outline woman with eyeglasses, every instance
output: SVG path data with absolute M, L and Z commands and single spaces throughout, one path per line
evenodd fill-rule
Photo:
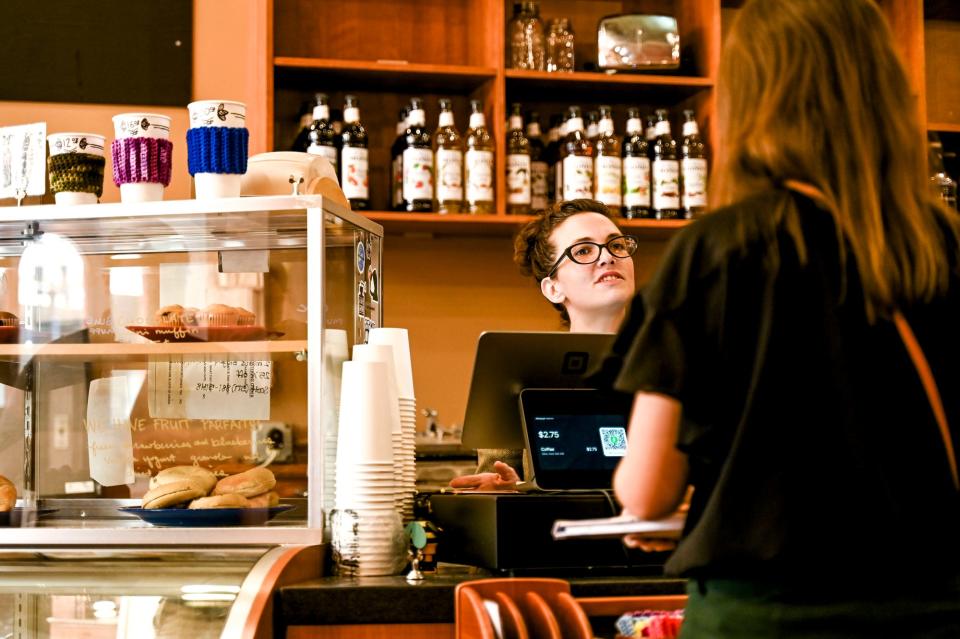
M 615 475 L 614 489 L 625 510 L 649 520 L 674 512 L 691 484 L 694 490 L 683 534 L 666 572 L 690 578 L 682 639 L 960 637 L 960 485 L 955 451 L 960 439 L 960 218 L 937 202 L 927 183 L 924 138 L 911 90 L 879 3 L 872 0 L 747 0 L 725 39 L 716 86 L 719 145 L 710 197 L 717 209 L 683 229 L 674 239 L 651 282 L 633 304 L 616 343 L 624 362 L 614 387 L 635 394 L 626 453 Z
M 552 303 L 571 332 L 613 333 L 619 328 L 635 289 L 633 256 L 638 246 L 636 237 L 623 234 L 614 222 L 606 206 L 596 200 L 578 199 L 558 203 L 527 223 L 516 235 L 514 245 L 514 260 L 521 272 L 534 278 L 545 298 Z M 452 488 L 491 490 L 513 488 L 520 479 L 515 469 L 521 467 L 522 451 L 491 449 L 479 451 L 478 473 L 456 478 L 450 482 Z

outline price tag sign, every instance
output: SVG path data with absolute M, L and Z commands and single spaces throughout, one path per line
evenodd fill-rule
M 173 355 L 151 359 L 148 372 L 149 412 L 151 417 L 172 418 L 266 420 L 270 419 L 270 392 L 272 381 L 272 361 L 260 360 L 244 354 L 216 355 Z
M 20 200 L 29 195 L 43 195 L 46 191 L 46 182 L 45 178 L 46 164 L 45 142 L 46 138 L 46 122 L 7 127 L 0 127 L 0 198 L 15 198 Z

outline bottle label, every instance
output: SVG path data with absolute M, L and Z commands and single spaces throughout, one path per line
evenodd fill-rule
M 402 162 L 403 184 L 402 199 L 405 203 L 417 200 L 432 200 L 433 194 L 432 174 L 433 170 L 433 155 L 431 149 L 419 148 L 408 148 L 403 151 Z
M 563 189 L 563 160 L 558 160 L 554 166 L 554 200 L 557 202 L 564 200 Z
M 393 160 L 392 165 L 392 177 L 391 181 L 392 185 L 392 208 L 397 208 L 402 200 L 402 183 L 403 179 L 402 166 L 402 156 L 398 154 Z
M 454 201 L 463 201 L 463 152 L 456 149 L 438 149 L 436 153 L 436 169 L 437 177 L 436 184 L 437 200 L 441 202 Z
M 531 206 L 535 211 L 545 209 L 548 205 L 548 180 L 549 170 L 547 162 L 531 162 Z
M 494 201 L 494 155 L 492 151 L 470 149 L 465 153 L 466 179 L 466 201 L 472 203 L 490 201 Z
M 368 159 L 368 152 L 367 148 L 349 147 L 343 147 L 341 160 L 342 164 L 341 187 L 345 196 L 349 199 L 360 199 L 364 200 L 369 198 Z
M 337 158 L 337 149 L 333 146 L 310 144 L 307 150 L 308 153 L 321 156 L 328 160 L 334 170 L 335 174 L 339 174 Z
M 508 204 L 527 205 L 531 204 L 531 165 L 530 156 L 526 154 L 509 154 L 507 158 L 507 170 L 506 174 L 507 192 L 507 200 Z
M 697 207 L 707 207 L 707 160 L 702 158 L 686 158 L 681 161 L 681 167 L 683 187 L 683 208 L 687 210 Z
M 623 161 L 624 183 L 624 205 L 628 207 L 638 207 L 647 208 L 651 207 L 650 192 L 650 163 L 647 157 L 625 157 Z
M 653 207 L 656 211 L 671 209 L 679 209 L 680 205 L 679 180 L 679 163 L 675 160 L 654 160 L 652 164 L 653 198 Z
M 606 205 L 618 207 L 622 205 L 622 163 L 620 157 L 604 156 L 597 156 L 595 163 L 595 199 Z
M 593 187 L 593 158 L 586 156 L 569 155 L 563 159 L 563 174 L 562 179 L 564 200 L 570 200 L 580 198 L 591 198 Z

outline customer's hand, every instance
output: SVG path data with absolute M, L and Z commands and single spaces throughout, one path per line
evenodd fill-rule
M 639 549 L 648 552 L 665 552 L 674 550 L 677 547 L 678 541 L 675 537 L 659 537 L 654 535 L 638 534 L 631 534 L 623 536 L 623 544 L 629 548 Z M 686 515 L 688 511 L 693 490 L 689 487 L 684 501 L 678 508 L 674 515 Z M 623 516 L 629 516 L 628 512 L 624 511 Z
M 498 461 L 494 463 L 494 472 L 482 473 L 462 476 L 452 479 L 449 484 L 451 488 L 463 490 L 489 491 L 508 490 L 514 490 L 520 478 L 516 471 L 508 464 Z

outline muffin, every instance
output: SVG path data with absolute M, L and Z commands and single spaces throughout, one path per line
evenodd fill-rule
M 158 325 L 167 326 L 172 326 L 181 325 L 184 308 L 180 304 L 175 304 L 162 307 L 155 312 L 155 319 Z
M 4 311 L 0 311 L 0 326 L 19 326 L 19 318 L 15 314 L 8 312 Z
M 241 307 L 235 307 L 238 317 L 238 325 L 243 326 L 252 326 L 256 323 L 256 318 L 255 314 Z
M 192 307 L 185 307 L 182 313 L 182 324 L 185 326 L 197 326 L 197 314 L 199 311 L 199 309 Z
M 196 312 L 196 321 L 199 326 L 236 326 L 238 322 L 238 314 L 236 308 L 222 304 L 211 304 L 205 308 Z

